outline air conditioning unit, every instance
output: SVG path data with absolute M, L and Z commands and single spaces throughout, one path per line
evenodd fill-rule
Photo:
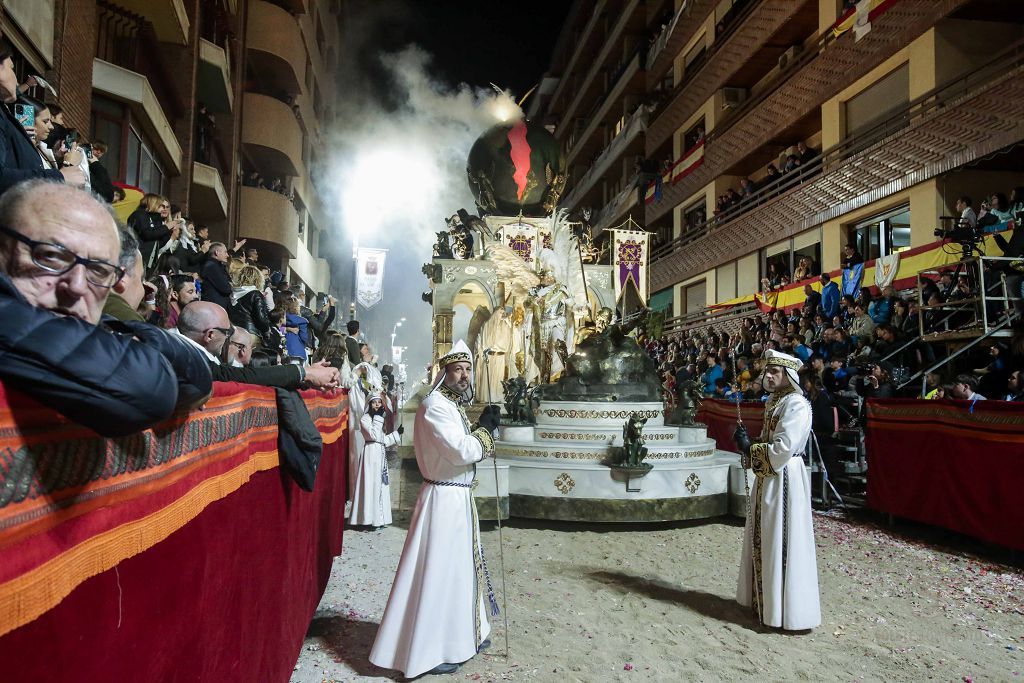
M 794 45 L 784 52 L 778 59 L 778 65 L 780 70 L 784 71 L 790 67 L 795 62 L 797 57 L 802 50 L 802 45 Z
M 741 105 L 747 99 L 748 93 L 747 89 L 743 88 L 727 87 L 722 89 L 722 97 L 723 101 L 722 106 L 723 109 L 735 108 Z

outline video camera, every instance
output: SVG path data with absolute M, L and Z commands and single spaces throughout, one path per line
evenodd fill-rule
M 970 256 L 983 240 L 984 236 L 982 229 L 976 226 L 971 226 L 966 220 L 956 217 L 948 217 L 944 216 L 939 218 L 944 222 L 940 227 L 934 230 L 933 235 L 945 241 L 954 242 L 962 246 L 964 256 Z

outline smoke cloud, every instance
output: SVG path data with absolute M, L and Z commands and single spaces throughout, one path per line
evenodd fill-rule
M 424 50 L 414 46 L 367 61 L 366 55 L 372 46 L 349 43 L 350 49 L 360 51 L 360 57 L 344 61 L 350 71 L 339 75 L 342 99 L 335 129 L 329 132 L 329 166 L 323 170 L 333 193 L 324 200 L 335 221 L 327 250 L 334 266 L 332 276 L 343 309 L 353 298 L 353 249 L 358 246 L 388 249 L 383 302 L 368 310 L 359 307 L 355 316 L 381 363 L 390 362 L 391 335 L 395 323 L 405 316 L 394 343 L 406 347 L 405 356 L 410 383 L 418 380 L 431 360 L 431 306 L 420 299 L 429 286 L 421 271 L 422 264 L 430 261 L 436 232 L 445 229 L 445 219 L 462 207 L 475 214 L 473 197 L 466 179 L 466 158 L 475 139 L 493 124 L 522 115 L 510 93 L 443 84 L 431 77 L 431 58 Z M 361 32 L 358 24 L 349 27 L 352 34 Z

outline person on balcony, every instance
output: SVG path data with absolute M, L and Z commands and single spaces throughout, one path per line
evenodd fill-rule
M 813 417 L 812 408 L 801 388 L 798 373 L 803 366 L 800 360 L 780 352 L 766 351 L 762 384 L 771 395 L 765 407 L 765 419 L 760 437 L 753 441 L 742 424 L 737 427 L 733 438 L 742 455 L 742 467 L 754 470 L 755 480 L 749 502 L 737 588 L 737 602 L 752 609 L 759 623 L 787 630 L 806 630 L 819 626 L 821 619 L 814 535 L 811 511 L 811 488 L 803 457 L 809 444 Z
M 964 195 L 957 198 L 955 206 L 955 210 L 959 216 L 959 227 L 964 227 L 975 228 L 978 223 L 978 218 L 973 206 L 973 200 L 968 196 Z
M 821 309 L 826 319 L 830 321 L 839 313 L 840 297 L 839 286 L 831 280 L 829 273 L 821 273 L 820 280 L 822 286 L 821 291 Z

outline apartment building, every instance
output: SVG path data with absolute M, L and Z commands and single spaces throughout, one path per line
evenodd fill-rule
M 61 104 L 68 125 L 108 144 L 109 152 L 102 160 L 113 179 L 147 192 L 162 193 L 198 223 L 209 225 L 212 237 L 229 243 L 244 238 L 260 252 L 260 261 L 285 273 L 294 284 L 304 284 L 309 292 L 330 289 L 329 264 L 317 254 L 328 220 L 317 195 L 319 152 L 326 129 L 334 120 L 336 89 L 333 77 L 338 57 L 341 0 L 4 0 L 0 28 L 17 53 L 18 75 L 40 74 L 56 88 L 57 96 L 36 88 L 38 98 Z M 250 185 L 255 173 L 261 175 L 261 186 Z M 281 191 L 265 188 L 279 178 Z
M 718 303 L 741 301 L 757 292 L 768 271 L 792 273 L 801 259 L 809 259 L 816 271 L 839 269 L 842 245 L 853 244 L 867 260 L 891 254 L 929 253 L 941 247 L 932 233 L 944 216 L 953 216 L 957 197 L 1009 194 L 1024 178 L 1024 117 L 1014 106 L 1024 68 L 1024 17 L 1009 3 L 972 0 L 674 0 L 666 22 L 663 3 L 577 3 L 563 34 L 544 85 L 545 99 L 530 112 L 563 131 L 575 131 L 589 92 L 576 64 L 595 65 L 603 48 L 623 53 L 630 41 L 649 40 L 647 56 L 636 64 L 643 72 L 609 89 L 624 116 L 633 103 L 649 108 L 644 130 L 622 148 L 617 177 L 612 171 L 568 201 L 589 201 L 615 225 L 628 212 L 656 236 L 651 271 L 652 305 L 678 316 Z M 608 209 L 617 181 L 628 180 L 629 160 L 642 138 L 644 161 L 636 166 L 641 191 Z M 616 126 L 603 128 L 607 149 L 614 147 Z M 746 197 L 722 207 L 719 199 L 731 191 Z M 575 95 L 581 97 L 574 109 L 563 103 Z M 590 21 L 599 31 L 588 39 Z M 572 146 L 571 134 L 559 138 Z

